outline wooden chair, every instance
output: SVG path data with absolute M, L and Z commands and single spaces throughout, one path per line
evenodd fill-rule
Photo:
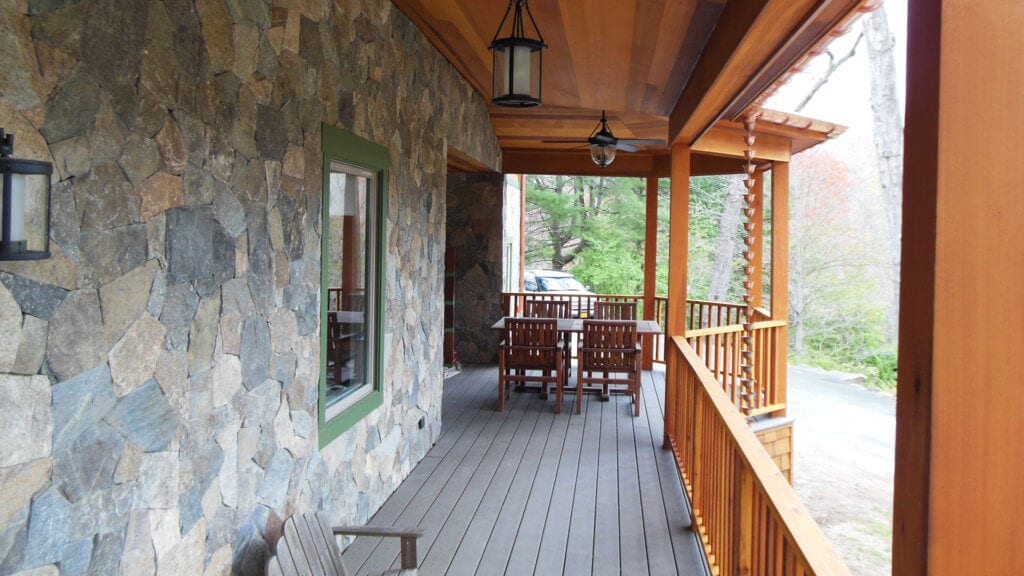
M 579 354 L 576 413 L 581 413 L 583 388 L 587 385 L 600 385 L 604 396 L 609 395 L 609 385 L 625 384 L 634 402 L 634 416 L 639 416 L 640 398 L 640 348 L 637 338 L 635 322 L 627 320 L 585 320 Z
M 596 301 L 594 309 L 594 319 L 619 320 L 635 320 L 637 317 L 637 306 L 636 302 L 624 302 Z
M 560 339 L 556 319 L 528 318 L 507 318 L 499 354 L 498 410 L 502 412 L 512 383 L 540 382 L 544 392 L 551 383 L 555 385 L 556 400 L 555 413 L 560 413 L 565 379 L 564 342 Z
M 570 305 L 569 301 L 555 300 L 526 299 L 524 306 L 524 312 L 523 316 L 529 318 L 570 318 Z
M 390 573 L 414 573 L 418 566 L 417 553 L 417 539 L 425 533 L 419 528 L 410 530 L 382 527 L 348 526 L 344 527 L 332 527 L 323 514 L 319 513 L 294 514 L 284 522 L 282 535 L 276 544 L 276 554 L 269 559 L 267 569 L 268 576 L 347 576 L 351 573 L 346 568 L 336 539 L 337 535 L 362 535 L 401 538 L 401 572 L 394 571 Z

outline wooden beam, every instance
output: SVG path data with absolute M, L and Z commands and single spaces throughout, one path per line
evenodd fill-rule
M 692 150 L 705 153 L 740 158 L 744 158 L 745 145 L 745 132 L 741 126 L 737 129 L 723 128 L 716 125 L 703 134 L 692 146 Z M 782 137 L 760 133 L 756 134 L 755 151 L 755 159 L 760 160 L 777 161 L 790 162 L 790 149 L 791 143 L 789 139 Z
M 1024 196 L 1020 194 L 1020 158 L 1024 137 L 1019 119 L 1024 83 L 1020 68 L 1020 31 L 1024 26 L 1024 6 L 1016 0 L 992 0 L 988 2 L 910 0 L 909 27 L 900 315 L 893 562 L 894 575 L 977 574 L 981 558 L 986 574 L 1024 574 L 1024 548 L 1021 544 L 1020 520 L 1024 505 L 1024 451 L 1019 440 L 1024 434 L 1024 396 L 1020 392 L 1020 375 L 1024 370 L 1024 297 L 1024 254 L 1019 245 Z
M 575 152 L 567 151 L 551 151 L 516 149 L 504 149 L 503 154 L 503 172 L 510 173 L 602 176 L 628 176 L 633 177 L 668 176 L 668 157 L 641 153 L 619 153 L 609 167 L 601 168 L 592 161 L 588 151 Z
M 694 143 L 706 129 L 719 119 L 728 105 L 766 63 L 764 45 L 781 46 L 822 0 L 734 0 L 728 2 L 698 64 L 689 79 L 670 117 L 669 141 L 690 145 Z
M 459 172 L 486 173 L 493 173 L 496 171 L 468 155 L 451 146 L 447 146 L 447 165 L 449 170 Z

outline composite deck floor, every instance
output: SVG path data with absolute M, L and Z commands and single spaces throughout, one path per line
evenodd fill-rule
M 574 413 L 575 394 L 565 394 L 561 415 L 553 414 L 554 396 L 543 402 L 536 393 L 514 393 L 504 412 L 497 412 L 497 368 L 469 367 L 445 382 L 442 432 L 436 444 L 369 523 L 373 525 L 418 526 L 427 531 L 418 548 L 421 575 L 517 575 L 540 574 L 707 575 L 706 565 L 689 526 L 689 510 L 670 451 L 662 450 L 664 391 L 664 371 L 644 372 L 640 417 L 634 418 L 628 396 L 613 396 L 609 402 L 600 402 L 595 395 L 585 395 L 581 416 Z M 359 574 L 377 574 L 398 566 L 399 547 L 396 541 L 360 537 L 343 553 L 347 566 Z

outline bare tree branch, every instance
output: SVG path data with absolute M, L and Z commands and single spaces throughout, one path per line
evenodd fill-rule
M 820 89 L 829 81 L 832 74 L 843 64 L 855 55 L 858 46 L 864 37 L 864 33 L 861 32 L 848 52 L 837 60 L 834 53 L 829 49 L 827 53 L 829 58 L 829 65 L 826 70 L 796 108 L 795 112 L 799 113 L 811 100 Z

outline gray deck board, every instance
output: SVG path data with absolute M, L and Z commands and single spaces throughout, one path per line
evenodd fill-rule
M 632 418 L 632 407 L 627 396 L 613 396 L 609 402 L 601 402 L 593 395 L 584 396 L 582 415 L 575 415 L 574 394 L 566 394 L 562 414 L 553 414 L 554 396 L 543 402 L 534 393 L 514 393 L 504 412 L 496 412 L 497 374 L 495 367 L 469 367 L 446 381 L 442 417 L 444 426 L 437 442 L 369 523 L 373 525 L 420 526 L 427 532 L 419 541 L 420 575 L 562 574 L 707 575 L 706 566 L 693 533 L 689 529 L 689 511 L 671 453 L 662 449 L 664 401 L 664 372 L 644 372 L 641 416 Z M 348 567 L 358 574 L 375 574 L 397 566 L 399 552 L 397 542 L 360 536 L 343 552 Z

